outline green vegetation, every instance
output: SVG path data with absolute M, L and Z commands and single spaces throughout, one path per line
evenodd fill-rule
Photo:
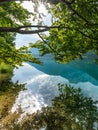
M 17 121 L 13 123 L 11 121 L 11 125 L 10 123 L 6 124 L 7 128 L 7 130 L 17 130 L 15 129 L 22 130 L 28 130 L 26 129 L 33 130 L 40 130 L 41 128 L 45 128 L 45 130 L 96 130 L 93 128 L 94 122 L 98 122 L 98 113 L 96 105 L 97 102 L 92 100 L 92 99 L 83 95 L 81 90 L 80 88 L 76 89 L 70 86 L 64 85 L 60 85 L 59 83 L 59 87 L 60 95 L 54 98 L 53 101 L 52 106 L 44 108 L 40 111 L 31 115 L 27 115 L 26 118 L 25 116 L 22 122 L 17 122 Z
M 28 34 L 38 34 L 41 39 L 41 41 L 36 41 L 38 42 L 34 44 L 36 45 L 31 45 L 31 47 L 38 47 L 42 55 L 49 53 L 52 53 L 57 61 L 64 63 L 68 62 L 77 58 L 81 58 L 82 60 L 82 54 L 86 53 L 87 52 L 94 51 L 97 55 L 98 53 L 98 49 L 97 45 L 98 37 L 97 39 L 98 31 L 98 17 L 97 13 L 98 11 L 97 4 L 97 0 L 92 1 L 90 0 L 89 1 L 85 0 L 84 1 L 80 0 L 67 0 L 69 1 L 61 0 L 63 1 L 56 0 L 54 3 L 54 0 L 49 0 L 48 2 L 52 3 L 51 4 L 48 8 L 51 13 L 52 17 L 51 21 L 53 25 L 49 26 L 43 24 L 45 23 L 42 21 L 37 25 L 31 25 L 30 21 L 28 20 L 30 16 L 34 16 L 33 18 L 37 17 L 36 16 L 28 11 L 22 7 L 20 3 L 11 2 L 7 2 L 7 0 L 2 4 L 0 4 L 1 17 L 0 24 L 0 34 L 3 35 L 11 36 L 11 39 L 13 42 L 12 37 L 16 38 L 15 37 L 15 33 Z M 2 44 L 0 45 L 2 46 L 1 51 L 2 52 L 3 52 L 3 56 L 2 53 L 0 53 L 1 57 L 5 62 L 16 65 L 16 63 L 20 65 L 22 61 L 32 61 L 36 63 L 41 63 L 37 59 L 33 57 L 29 54 L 28 53 L 28 48 L 24 47 L 21 49 L 28 54 L 25 55 L 24 53 L 20 54 L 21 51 L 14 48 L 8 46 L 8 42 L 5 40 L 5 36 L 4 36 L 0 38 Z M 49 36 L 42 35 L 44 31 L 49 31 Z M 39 4 L 35 4 L 40 0 L 38 0 L 33 4 L 37 5 Z M 11 52 L 7 53 L 6 53 L 9 49 L 10 51 Z M 7 40 L 10 39 L 10 38 L 7 38 Z M 6 46 L 6 49 L 3 47 Z M 4 21 L 4 17 L 5 15 L 5 19 Z M 38 11 L 35 12 L 38 13 Z M 36 28 L 38 29 L 33 29 Z M 3 58 L 5 57 L 6 59 Z
M 7 80 L 8 79 L 12 76 L 13 68 L 10 66 L 3 63 L 1 63 L 0 66 L 0 82 L 3 80 Z
M 94 51 L 97 55 L 98 53 L 98 48 L 97 44 L 98 40 L 97 36 L 98 34 L 98 14 L 97 16 L 98 9 L 97 7 L 98 5 L 96 0 L 93 1 L 89 0 L 90 1 L 84 0 L 85 1 L 79 0 L 69 0 L 67 1 L 63 0 L 59 2 L 57 1 L 58 4 L 54 5 L 51 6 L 52 22 L 52 27 L 54 27 L 55 28 L 50 28 L 49 35 L 50 36 L 46 36 L 42 34 L 40 34 L 40 39 L 41 37 L 42 41 L 37 41 L 35 45 L 32 45 L 32 47 L 38 47 L 42 55 L 49 53 L 51 53 L 53 54 L 55 59 L 60 62 L 65 63 L 78 58 L 82 59 L 82 55 L 87 52 Z M 51 1 L 53 0 L 49 0 Z
M 12 32 L 14 33 L 7 33 L 7 30 L 5 30 L 5 32 L 0 31 L 0 63 L 4 62 L 5 63 L 11 65 L 11 66 L 22 65 L 23 60 L 24 61 L 28 61 L 38 63 L 40 63 L 40 61 L 34 57 L 34 56 L 29 53 L 29 48 L 25 47 L 19 48 L 21 49 L 16 49 L 14 45 L 15 45 L 14 41 L 16 36 L 16 33 Z M 5 28 L 11 27 L 14 28 L 19 26 L 17 25 L 27 25 L 29 24 L 30 26 L 30 21 L 28 20 L 33 14 L 28 12 L 27 10 L 22 7 L 20 3 L 12 2 L 7 2 L 5 5 L 5 3 L 0 5 L 0 27 L 2 31 L 2 27 Z
M 54 98 L 53 102 L 51 107 L 46 107 L 34 114 L 26 117 L 21 123 L 17 122 L 20 112 L 18 114 L 14 113 L 14 114 L 9 113 L 17 95 L 20 90 L 24 88 L 24 85 L 20 85 L 17 83 L 12 83 L 10 79 L 13 74 L 13 68 L 23 64 L 21 63 L 27 61 L 36 63 L 40 64 L 42 63 L 29 52 L 29 47 L 24 46 L 16 50 L 14 41 L 17 33 L 24 34 L 37 34 L 42 39 L 35 43 L 30 45 L 30 47 L 35 47 L 39 49 L 41 55 L 44 55 L 48 53 L 53 53 L 54 57 L 58 62 L 65 63 L 73 60 L 78 58 L 82 59 L 82 55 L 87 52 L 94 51 L 98 55 L 98 24 L 98 4 L 97 0 L 55 0 L 51 0 L 47 1 L 52 4 L 48 8 L 52 15 L 51 22 L 51 26 L 44 25 L 44 21 L 39 21 L 38 25 L 31 25 L 29 18 L 32 16 L 35 20 L 36 14 L 31 13 L 22 7 L 21 4 L 22 0 L 20 0 L 20 3 L 16 3 L 15 1 L 9 0 L 1 0 L 0 3 L 0 129 L 11 130 L 28 130 L 26 129 L 33 130 L 39 130 L 40 128 L 44 128 L 47 130 L 90 130 L 94 130 L 93 126 L 94 122 L 98 122 L 98 112 L 96 106 L 96 102 L 90 98 L 85 96 L 81 93 L 81 89 L 74 89 L 73 87 L 64 85 L 59 85 L 60 95 Z M 49 31 L 49 35 L 44 34 L 45 31 Z M 35 0 L 35 5 L 37 5 L 36 2 Z
M 19 113 L 11 113 L 11 111 L 12 107 L 15 102 L 16 98 L 18 94 L 21 90 L 24 90 L 25 86 L 21 84 L 19 86 L 18 82 L 14 83 L 10 82 L 12 81 L 6 80 L 8 81 L 2 80 L 4 81 L 0 82 L 0 129 L 3 130 L 3 126 L 4 126 L 4 130 L 9 130 L 7 126 L 8 125 L 10 124 L 10 127 L 14 122 L 16 119 L 17 121 L 21 113 L 21 109 L 20 111 L 17 112 Z M 15 130 L 14 128 L 13 130 Z

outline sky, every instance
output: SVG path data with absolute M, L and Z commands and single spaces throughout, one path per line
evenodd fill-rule
M 27 35 L 21 34 L 17 34 L 15 42 L 16 44 L 16 48 L 19 48 L 23 46 L 28 46 L 28 43 L 34 43 L 38 40 L 40 39 L 41 40 L 38 35 L 34 34 L 25 34 Z M 48 11 L 46 11 L 44 6 L 42 4 L 40 5 L 38 11 L 39 9 L 40 13 L 44 12 L 46 16 L 44 17 L 43 18 L 44 24 L 49 26 L 50 24 L 51 26 L 51 22 L 50 18 L 51 20 L 51 15 L 46 12 Z M 34 11 L 34 4 L 30 1 L 24 1 L 22 5 L 22 6 L 30 11 L 30 12 Z M 30 19 L 32 24 L 35 25 L 37 24 L 37 19 L 36 21 L 32 21 L 32 18 Z

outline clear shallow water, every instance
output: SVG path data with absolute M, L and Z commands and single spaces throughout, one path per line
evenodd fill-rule
M 44 62 L 43 66 L 42 66 L 35 64 L 28 63 L 24 64 L 24 66 L 14 70 L 14 75 L 12 79 L 14 81 L 19 80 L 20 83 L 27 83 L 26 86 L 27 90 L 20 92 L 16 101 L 12 109 L 12 111 L 15 111 L 19 104 L 20 105 L 21 105 L 24 112 L 30 113 L 34 112 L 44 106 L 51 104 L 51 99 L 57 95 L 58 95 L 59 91 L 58 93 L 57 84 L 59 83 L 63 83 L 70 84 L 73 86 L 82 88 L 84 94 L 91 97 L 95 100 L 98 100 L 98 65 L 96 65 L 93 61 L 93 55 L 89 55 L 89 54 L 86 56 L 84 56 L 84 60 L 81 61 L 79 60 L 71 62 L 65 65 L 56 63 L 50 56 L 51 55 L 48 55 L 44 57 L 40 57 L 43 62 Z M 38 55 L 36 50 L 33 51 L 34 52 L 35 51 L 35 55 L 39 56 Z
M 36 49 L 32 49 L 31 52 L 35 53 L 35 56 L 39 58 L 43 63 L 43 65 L 34 64 L 30 63 L 30 65 L 34 66 L 37 69 L 49 75 L 56 75 L 56 76 L 58 75 L 67 79 L 71 82 L 73 83 L 84 82 L 89 82 L 89 81 L 94 84 L 97 85 L 98 85 L 98 64 L 95 64 L 95 58 L 98 58 L 93 52 L 91 53 L 89 53 L 83 56 L 83 60 L 77 60 L 70 62 L 66 64 L 60 64 L 53 60 L 52 56 L 51 55 L 47 55 L 43 57 L 39 56 L 38 57 L 38 53 Z

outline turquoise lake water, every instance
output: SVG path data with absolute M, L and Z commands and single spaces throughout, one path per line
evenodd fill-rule
M 47 55 L 43 57 L 42 57 L 38 55 L 38 51 L 36 49 L 32 50 L 31 48 L 31 52 L 41 59 L 42 62 L 43 60 L 43 65 L 39 65 L 30 63 L 24 63 L 24 66 L 14 70 L 14 77 L 11 79 L 15 82 L 17 80 L 19 80 L 20 83 L 26 83 L 26 86 L 27 90 L 20 92 L 16 101 L 16 102 L 13 107 L 12 111 L 13 111 L 20 105 L 21 105 L 24 112 L 30 113 L 34 112 L 44 106 L 51 104 L 51 99 L 57 95 L 59 94 L 57 86 L 58 82 L 59 83 L 69 84 L 75 87 L 79 87 L 81 88 L 84 95 L 92 97 L 94 100 L 98 100 L 98 65 L 94 62 L 95 57 L 96 57 L 94 53 L 89 53 L 83 56 L 83 60 L 76 60 L 71 62 L 67 64 L 59 64 L 53 59 L 51 55 Z M 33 112 L 32 110 L 33 107 Z

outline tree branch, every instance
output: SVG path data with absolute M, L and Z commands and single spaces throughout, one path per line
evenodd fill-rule
M 39 29 L 33 30 L 22 30 L 22 28 L 27 28 L 25 27 L 0 27 L 0 32 L 13 32 L 23 34 L 35 34 L 39 32 L 44 32 L 49 30 L 50 28 Z
M 80 33 L 84 36 L 90 39 L 98 41 L 98 38 L 94 38 L 86 34 L 79 30 L 75 30 Z
M 39 33 L 38 34 L 38 35 L 41 39 L 52 51 L 58 53 L 54 50 L 55 49 L 51 47 L 50 44 L 47 43 Z
M 46 29 L 55 28 L 60 28 L 60 26 L 49 26 L 43 25 L 45 26 L 41 25 L 25 25 L 17 27 L 18 29 L 27 28 L 48 28 Z
M 46 26 L 32 25 L 26 25 L 26 26 L 12 27 L 0 27 L 0 32 L 13 32 L 23 34 L 37 34 L 38 33 L 47 31 L 51 29 L 52 28 L 58 28 L 61 26 Z M 26 27 L 27 28 L 39 28 L 35 30 L 26 30 Z M 25 30 L 23 30 L 24 28 Z M 43 29 L 40 29 L 41 28 Z
M 62 26 L 47 26 L 33 25 L 24 25 L 26 26 L 12 27 L 0 27 L 0 33 L 5 32 L 13 32 L 21 34 L 38 34 L 41 39 L 43 40 L 39 34 L 39 33 L 43 32 L 48 31 L 51 29 L 55 29 L 53 28 L 60 29 L 64 29 L 64 28 L 68 29 L 72 29 L 73 28 Z M 90 36 L 86 34 L 79 30 L 75 29 L 76 31 L 80 33 L 86 37 L 90 39 L 97 40 L 98 40 L 97 38 L 90 37 Z M 30 28 L 32 30 L 26 30 L 26 28 Z M 34 30 L 32 28 L 38 28 Z
M 59 56 L 59 58 L 61 58 L 62 59 L 62 56 L 58 53 L 58 51 L 55 50 L 54 48 L 50 46 L 50 44 L 47 43 L 48 42 L 43 39 L 43 37 L 38 33 L 38 35 L 41 39 L 54 53 L 56 53 L 54 54 L 55 56 L 57 55 L 57 56 Z M 56 54 L 56 55 L 55 54 Z
M 62 3 L 66 4 L 69 9 L 80 18 L 85 21 L 85 22 L 90 24 L 90 23 L 86 18 L 81 15 L 75 10 L 71 7 L 72 2 L 73 2 L 75 1 L 73 0 L 72 1 L 71 3 L 65 0 L 63 0 Z

